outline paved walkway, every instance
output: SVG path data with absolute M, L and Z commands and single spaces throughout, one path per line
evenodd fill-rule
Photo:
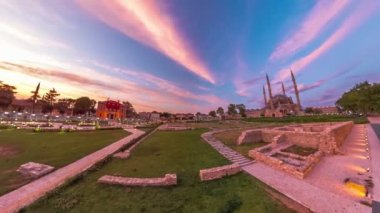
M 304 180 L 310 184 L 325 190 L 358 202 L 362 200 L 371 200 L 368 198 L 363 198 L 360 194 L 346 186 L 344 182 L 345 178 L 351 178 L 357 180 L 362 180 L 363 182 L 372 175 L 365 170 L 371 167 L 371 160 L 366 158 L 369 154 L 367 143 L 366 141 L 367 133 L 366 124 L 358 125 L 354 125 L 351 131 L 340 149 L 341 154 L 322 157 L 321 161 L 314 167 L 312 171 Z
M 53 172 L 38 179 L 11 192 L 0 197 L 0 213 L 16 212 L 22 208 L 31 204 L 37 200 L 42 197 L 47 193 L 53 190 L 58 187 L 64 183 L 69 179 L 74 177 L 82 173 L 90 168 L 97 163 L 103 160 L 121 148 L 129 143 L 134 139 L 139 137 L 145 133 L 137 129 L 124 129 L 127 131 L 132 133 L 132 134 L 106 147 L 84 157 L 68 165 Z
M 216 131 L 213 131 L 202 134 L 202 136 L 201 137 L 215 149 L 227 159 L 234 163 L 238 164 L 242 167 L 250 165 L 256 162 L 249 159 L 237 152 L 225 145 L 223 143 L 216 139 L 212 136 L 214 133 L 221 132 L 221 130 Z M 224 130 L 222 130 L 222 131 L 226 131 Z
M 332 213 L 330 212 L 339 213 L 371 213 L 371 208 L 335 194 L 321 189 L 308 183 L 304 180 L 300 180 L 280 171 L 278 171 L 259 162 L 254 163 L 243 167 L 243 170 L 288 197 L 299 203 L 314 212 L 323 213 Z M 213 142 L 214 144 L 223 143 L 211 136 L 218 131 L 204 133 L 201 137 L 209 143 Z M 226 157 L 228 155 L 223 152 L 226 149 L 218 150 L 220 153 Z
M 380 202 L 380 140 L 377 136 L 371 125 L 367 125 L 368 136 L 368 140 L 370 148 L 370 153 L 372 165 L 372 179 L 374 184 L 373 193 L 373 200 Z M 379 124 L 380 126 L 380 117 L 370 117 L 372 118 L 368 118 L 372 125 L 373 124 Z

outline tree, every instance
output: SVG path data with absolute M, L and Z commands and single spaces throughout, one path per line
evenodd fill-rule
M 304 110 L 305 113 L 312 114 L 314 111 L 312 107 L 306 107 Z
M 380 112 L 380 84 L 378 83 L 371 84 L 366 81 L 361 83 L 357 84 L 351 89 L 343 94 L 341 98 L 336 102 L 337 107 L 344 111 L 348 111 L 354 113 L 362 113 L 364 114 L 376 112 Z
M 236 107 L 238 109 L 239 113 L 242 117 L 246 117 L 246 108 L 244 104 L 237 104 Z
M 75 101 L 74 99 L 66 98 L 62 98 L 64 99 L 59 99 L 57 103 L 55 104 L 55 108 L 58 110 L 60 114 L 65 114 L 72 110 L 74 107 Z
M 219 116 L 223 116 L 224 114 L 224 109 L 222 107 L 218 107 L 218 110 L 217 108 L 216 112 Z
M 56 90 L 54 88 L 50 90 L 42 97 L 42 112 L 45 113 L 51 113 L 53 111 L 56 100 L 56 98 L 61 94 L 58 94 Z
M 36 88 L 36 90 L 32 91 L 31 90 L 32 95 L 29 99 L 32 103 L 32 113 L 35 113 L 35 106 L 41 97 L 40 98 L 39 91 L 40 87 L 40 83 L 39 83 Z
M 227 111 L 228 114 L 231 115 L 236 115 L 237 113 L 237 109 L 235 104 L 229 104 Z
M 88 97 L 81 97 L 77 99 L 76 99 L 73 110 L 73 113 L 76 115 L 80 115 L 88 113 L 90 111 L 93 104 L 93 101 Z
M 4 109 L 11 105 L 13 101 L 15 98 L 16 91 L 16 87 L 6 84 L 1 81 L 0 82 L 0 107 Z
M 215 110 L 213 110 L 209 112 L 209 116 L 214 117 L 218 116 L 217 115 Z
M 130 102 L 126 101 L 127 102 L 123 102 L 123 104 L 126 109 L 126 117 L 135 117 L 137 113 L 136 112 L 133 106 Z

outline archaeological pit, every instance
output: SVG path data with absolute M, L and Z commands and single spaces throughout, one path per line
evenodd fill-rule
M 309 174 L 315 165 L 319 162 L 323 155 L 334 155 L 340 153 L 339 149 L 350 132 L 353 126 L 353 122 L 336 122 L 334 123 L 324 123 L 302 124 L 298 124 L 272 128 L 256 129 L 243 131 L 236 143 L 239 144 L 261 142 L 267 142 L 270 144 L 249 151 L 249 156 L 263 163 L 276 169 L 284 171 L 298 178 L 303 179 Z

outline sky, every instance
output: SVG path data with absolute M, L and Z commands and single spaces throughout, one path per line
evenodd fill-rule
M 16 86 L 18 98 L 27 98 L 40 81 L 42 93 L 54 88 L 64 97 L 74 98 L 88 96 L 99 101 L 110 99 L 131 102 L 138 111 L 207 112 L 220 106 L 226 108 L 229 103 L 245 104 L 247 108 L 263 108 L 262 88 L 265 83 L 265 74 L 270 77 L 274 94 L 280 93 L 283 81 L 287 93 L 295 100 L 290 74 L 292 68 L 297 80 L 302 106 L 333 106 L 340 95 L 361 81 L 380 82 L 380 0 L 318 0 L 289 0 L 285 1 L 271 0 L 173 0 L 48 0 L 0 0 L 0 81 Z

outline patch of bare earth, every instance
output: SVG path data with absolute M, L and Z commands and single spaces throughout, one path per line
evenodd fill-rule
M 20 151 L 16 148 L 12 146 L 8 145 L 0 145 L 0 158 L 10 158 L 18 154 L 19 152 Z

